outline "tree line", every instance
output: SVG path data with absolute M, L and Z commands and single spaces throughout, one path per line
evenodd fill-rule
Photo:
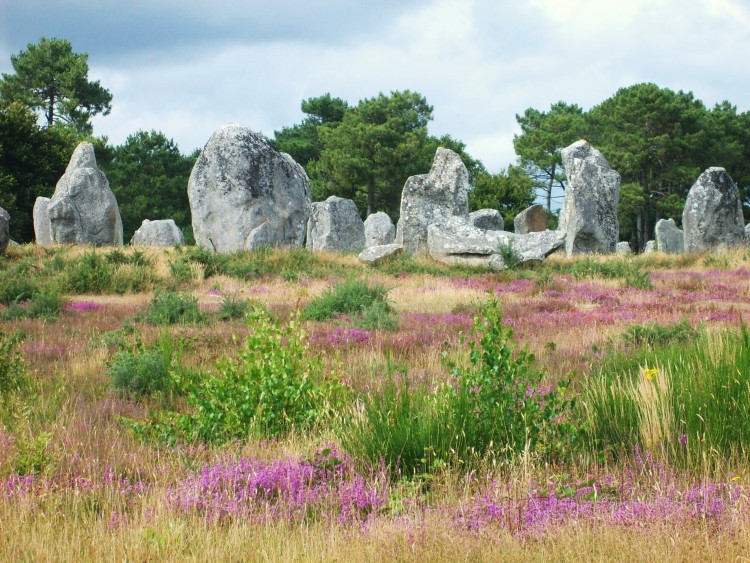
M 664 216 L 680 220 L 687 191 L 702 170 L 710 166 L 724 166 L 740 186 L 746 208 L 750 202 L 750 112 L 741 113 L 727 101 L 709 109 L 691 93 L 677 92 L 651 84 L 639 84 L 618 90 L 613 96 L 587 111 L 562 101 L 543 111 L 531 108 L 516 116 L 521 131 L 513 140 L 519 161 L 494 175 L 467 152 L 465 143 L 449 135 L 435 136 L 427 131 L 434 110 L 422 94 L 406 90 L 364 99 L 353 105 L 328 93 L 301 101 L 302 122 L 276 130 L 271 142 L 304 166 L 310 178 L 314 202 L 336 195 L 354 200 L 362 215 L 385 210 L 394 220 L 398 218 L 402 186 L 410 175 L 428 173 L 437 147 L 443 146 L 459 153 L 471 174 L 470 209 L 491 208 L 499 209 L 510 229 L 515 215 L 541 196 L 554 221 L 555 195 L 564 190 L 566 181 L 560 157 L 561 149 L 583 137 L 597 147 L 622 176 L 620 215 L 621 237 L 640 249 L 651 236 L 655 221 Z M 11 57 L 14 74 L 3 74 L 0 80 L 0 205 L 12 214 L 12 236 L 21 242 L 34 239 L 31 212 L 36 196 L 50 197 L 77 143 L 87 139 L 95 144 L 98 163 L 107 176 L 120 205 L 126 241 L 145 219 L 173 218 L 191 240 L 190 213 L 186 187 L 198 150 L 183 155 L 174 141 L 159 131 L 136 131 L 120 146 L 111 146 L 106 138 L 94 136 L 90 117 L 111 111 L 112 93 L 88 77 L 87 55 L 74 53 L 70 41 L 46 38 Z

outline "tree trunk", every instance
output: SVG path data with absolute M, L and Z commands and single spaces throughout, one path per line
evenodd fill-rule
M 54 102 L 55 100 L 54 95 L 50 95 L 48 110 L 46 115 L 47 121 L 47 126 L 52 127 L 54 120 Z
M 368 216 L 374 213 L 375 197 L 375 186 L 373 181 L 368 184 L 367 196 L 368 194 L 367 209 L 367 214 Z
M 553 185 L 555 175 L 556 163 L 553 163 L 549 183 L 547 190 L 547 211 L 551 213 L 551 204 Z

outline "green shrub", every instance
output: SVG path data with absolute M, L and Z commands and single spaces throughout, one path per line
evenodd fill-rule
M 665 346 L 672 343 L 686 343 L 691 341 L 697 337 L 698 331 L 689 325 L 686 319 L 679 323 L 670 325 L 661 325 L 655 322 L 639 325 L 629 325 L 622 337 L 626 344 L 634 346 L 646 346 L 650 347 L 659 346 Z
M 310 352 L 305 333 L 295 315 L 282 327 L 261 310 L 252 310 L 247 318 L 252 330 L 235 358 L 224 357 L 217 362 L 215 373 L 203 375 L 190 390 L 186 398 L 191 410 L 190 414 L 172 414 L 150 426 L 149 432 L 168 439 L 177 437 L 208 442 L 219 442 L 235 439 L 246 439 L 253 433 L 264 436 L 277 436 L 294 429 L 306 429 L 328 414 L 341 389 L 340 385 L 325 377 L 321 357 Z
M 227 294 L 222 301 L 217 312 L 217 315 L 220 320 L 224 321 L 236 319 L 244 317 L 252 305 L 249 300 L 240 298 L 236 295 L 231 294 Z
M 365 308 L 362 312 L 361 316 L 355 322 L 356 327 L 363 330 L 395 330 L 398 326 L 398 319 L 395 315 L 392 309 L 386 301 L 378 301 Z
M 10 393 L 24 389 L 29 383 L 25 364 L 20 349 L 20 344 L 23 338 L 20 333 L 10 333 L 0 330 L 0 396 L 4 397 Z
M 20 275 L 10 271 L 5 271 L 0 277 L 0 303 L 5 304 L 17 303 L 28 300 L 39 291 L 37 284 L 33 281 L 25 274 Z
M 182 391 L 183 379 L 180 375 L 181 370 L 179 363 L 183 347 L 183 343 L 173 341 L 165 330 L 152 347 L 145 346 L 138 337 L 135 343 L 116 353 L 109 366 L 109 374 L 112 380 L 113 386 L 121 396 L 143 397 L 155 394 L 178 394 Z
M 48 470 L 55 460 L 55 455 L 51 447 L 51 442 L 52 434 L 48 432 L 41 432 L 35 436 L 29 437 L 18 437 L 14 445 L 16 450 L 16 456 L 14 466 L 16 472 L 20 475 L 36 475 L 44 473 Z
M 199 309 L 197 299 L 188 293 L 156 290 L 147 310 L 145 319 L 147 323 L 157 325 L 166 325 L 180 323 L 197 323 L 202 321 L 204 316 Z
M 320 296 L 312 300 L 304 310 L 302 316 L 303 320 L 311 320 L 324 321 L 341 314 L 356 314 L 361 312 L 376 303 L 386 303 L 386 295 L 388 290 L 381 284 L 371 284 L 365 280 L 349 279 L 342 282 L 338 282 L 332 287 L 327 290 Z
M 522 259 L 521 255 L 517 252 L 513 246 L 513 242 L 509 241 L 507 244 L 501 243 L 498 246 L 498 252 L 503 261 L 504 265 L 509 269 L 514 269 L 519 265 Z
M 81 294 L 101 294 L 111 292 L 112 280 L 116 267 L 94 251 L 89 251 L 67 264 L 65 285 L 70 292 Z
M 7 320 L 27 318 L 42 319 L 50 321 L 57 318 L 62 309 L 63 301 L 59 292 L 49 289 L 44 291 L 35 293 L 25 304 L 12 303 L 0 316 L 3 320 Z
M 408 476 L 432 471 L 445 464 L 471 464 L 475 461 L 487 458 L 510 458 L 526 450 L 540 449 L 551 457 L 563 453 L 577 438 L 576 428 L 562 419 L 574 402 L 566 398 L 565 388 L 570 378 L 546 389 L 540 387 L 544 374 L 534 366 L 534 357 L 523 350 L 516 351 L 511 341 L 512 329 L 503 324 L 496 302 L 491 302 L 484 308 L 484 318 L 476 318 L 473 330 L 479 337 L 479 343 L 469 343 L 468 368 L 451 367 L 456 382 L 437 391 L 410 388 L 407 374 L 399 385 L 387 380 L 382 392 L 369 394 L 363 400 L 362 413 L 347 417 L 338 428 L 339 440 L 354 457 L 373 465 L 383 460 L 393 473 Z

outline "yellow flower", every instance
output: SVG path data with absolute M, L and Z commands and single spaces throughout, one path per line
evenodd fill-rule
M 643 370 L 644 378 L 645 376 L 646 380 L 650 381 L 659 374 L 658 369 L 651 369 L 647 368 Z

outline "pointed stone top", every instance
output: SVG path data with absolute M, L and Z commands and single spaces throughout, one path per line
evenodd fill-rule
M 70 160 L 66 171 L 81 168 L 97 168 L 97 166 L 93 143 L 83 141 L 77 146 Z

